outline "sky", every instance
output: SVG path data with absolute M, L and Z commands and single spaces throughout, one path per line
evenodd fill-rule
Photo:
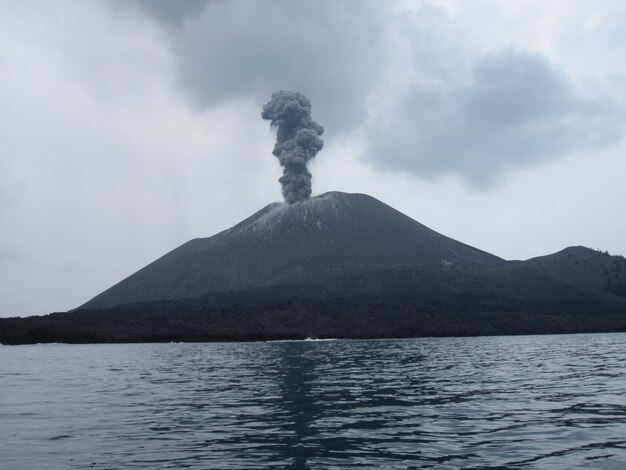
M 0 3 L 0 317 L 24 316 L 72 309 L 191 238 L 210 236 L 230 227 L 271 202 L 280 201 L 280 164 L 271 154 L 275 136 L 260 111 L 275 90 L 301 91 L 312 103 L 312 118 L 324 126 L 324 148 L 308 166 L 313 176 L 313 195 L 333 190 L 370 194 L 435 230 L 506 259 L 528 259 L 578 244 L 626 256 L 626 4 L 620 0 L 576 1 L 539 0 L 291 1 L 152 0 L 68 1 L 7 0 Z

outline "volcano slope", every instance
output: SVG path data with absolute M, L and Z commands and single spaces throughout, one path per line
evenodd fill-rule
M 441 235 L 385 204 L 367 195 L 330 192 L 298 204 L 271 204 L 235 226 L 212 237 L 191 240 L 84 304 L 81 308 L 101 308 L 136 302 L 192 298 L 215 292 L 236 291 L 279 285 L 315 285 L 329 288 L 358 273 L 386 270 L 410 269 L 421 266 L 446 264 L 495 265 L 502 263 L 500 258 Z
M 72 311 L 44 316 L 0 320 L 0 342 L 11 344 L 39 342 L 114 342 L 302 339 L 308 337 L 368 338 L 459 335 L 516 334 L 626 331 L 626 298 L 620 286 L 626 276 L 625 259 L 577 246 L 558 253 L 525 261 L 508 261 L 439 234 L 368 195 L 331 192 L 297 204 L 271 204 L 233 227 L 210 238 L 194 239 L 169 253 Z

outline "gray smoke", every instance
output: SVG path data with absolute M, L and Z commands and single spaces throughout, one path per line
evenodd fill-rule
M 323 148 L 323 140 L 319 137 L 323 132 L 323 127 L 311 119 L 311 103 L 305 96 L 298 92 L 286 91 L 280 91 L 272 94 L 271 100 L 263 107 L 262 118 L 270 121 L 271 126 L 277 128 L 277 140 L 272 153 L 278 158 L 283 170 L 283 175 L 279 180 L 282 186 L 282 193 L 286 202 L 291 204 L 307 200 L 311 193 L 311 175 L 306 166 L 308 161 L 312 159 Z

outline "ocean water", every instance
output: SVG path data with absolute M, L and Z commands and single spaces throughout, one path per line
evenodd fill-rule
M 188 468 L 248 469 L 261 468 L 601 468 L 626 469 L 626 334 L 604 334 L 357 341 L 313 341 L 260 343 L 67 345 L 0 346 L 0 469 L 138 468 L 143 469 Z

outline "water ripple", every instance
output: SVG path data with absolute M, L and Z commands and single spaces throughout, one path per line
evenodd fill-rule
M 96 345 L 43 345 L 0 348 L 0 468 L 107 468 L 136 468 L 148 469 L 193 468 L 247 469 L 258 468 L 537 468 L 623 468 L 626 464 L 626 351 L 624 334 L 357 341 L 194 344 Z

